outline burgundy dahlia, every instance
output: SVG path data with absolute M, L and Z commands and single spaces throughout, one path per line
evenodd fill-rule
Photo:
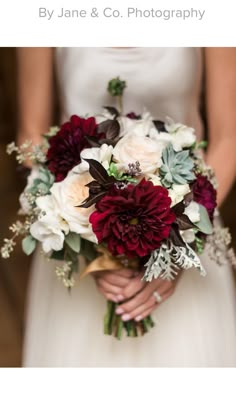
M 81 162 L 80 153 L 85 148 L 89 146 L 85 136 L 95 136 L 97 127 L 95 119 L 93 117 L 86 119 L 81 118 L 75 115 L 73 115 L 70 120 L 62 125 L 58 133 L 49 140 L 50 147 L 47 153 L 48 167 L 50 171 L 54 174 L 57 182 L 63 180 L 71 169 Z
M 125 189 L 119 189 L 115 187 L 96 204 L 96 211 L 91 214 L 90 219 L 93 230 L 97 237 L 99 243 L 103 242 L 107 243 L 109 251 L 114 255 L 123 254 L 129 257 L 138 256 L 142 257 L 148 255 L 151 251 L 160 247 L 161 241 L 169 236 L 171 225 L 175 220 L 176 217 L 170 208 L 171 200 L 168 195 L 168 190 L 160 186 L 154 186 L 152 182 L 143 179 L 137 186 L 129 184 Z
M 194 201 L 202 205 L 207 209 L 210 219 L 213 220 L 213 215 L 217 204 L 216 201 L 216 191 L 211 183 L 206 176 L 201 175 L 199 174 L 194 182 L 192 186 Z

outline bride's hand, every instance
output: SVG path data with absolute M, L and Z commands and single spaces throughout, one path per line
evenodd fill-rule
M 126 286 L 127 287 L 137 275 L 137 271 L 132 270 L 128 269 L 119 269 L 121 270 L 109 271 L 100 271 L 93 274 L 98 290 L 104 295 L 106 299 L 111 300 L 115 302 L 119 302 L 124 300 L 124 296 L 120 294 Z
M 116 311 L 117 315 L 122 315 L 122 320 L 125 321 L 132 319 L 139 321 L 151 314 L 159 304 L 168 299 L 174 293 L 180 274 L 173 281 L 169 281 L 161 279 L 155 279 L 151 282 L 145 282 L 141 281 L 142 276 L 143 278 L 143 273 L 140 273 L 139 275 L 131 279 L 128 285 L 123 288 L 120 293 L 120 298 L 123 297 L 123 303 L 117 306 Z

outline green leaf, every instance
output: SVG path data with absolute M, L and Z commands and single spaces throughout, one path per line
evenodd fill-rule
M 199 222 L 193 224 L 203 233 L 209 235 L 213 233 L 213 227 L 211 221 L 210 221 L 208 213 L 205 207 L 199 204 L 200 220 Z
M 203 140 L 204 141 L 199 142 L 197 145 L 197 149 L 207 148 L 208 142 Z
M 63 249 L 59 251 L 53 251 L 50 257 L 50 259 L 63 261 L 64 259 L 64 249 Z
M 65 237 L 65 241 L 66 243 L 74 252 L 79 253 L 81 248 L 81 238 L 79 234 L 72 232 L 71 232 L 66 236 Z
M 97 252 L 94 243 L 91 242 L 85 239 L 82 239 L 81 242 L 81 250 L 80 254 L 84 256 L 89 262 L 93 261 L 97 256 Z
M 22 246 L 23 252 L 27 255 L 28 255 L 32 254 L 36 247 L 36 243 L 37 243 L 35 239 L 30 235 L 27 235 L 22 241 Z

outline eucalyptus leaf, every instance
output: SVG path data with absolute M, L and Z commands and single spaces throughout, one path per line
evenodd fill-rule
M 65 236 L 65 241 L 66 243 L 74 252 L 79 253 L 81 248 L 81 238 L 79 234 L 72 232 L 69 233 L 69 234 Z
M 28 255 L 32 254 L 36 247 L 36 245 L 37 241 L 30 235 L 27 235 L 22 241 L 22 246 L 23 252 L 27 255 Z
M 198 229 L 200 231 L 205 234 L 209 235 L 213 233 L 213 227 L 211 222 L 207 211 L 205 207 L 199 204 L 200 221 L 194 224 Z

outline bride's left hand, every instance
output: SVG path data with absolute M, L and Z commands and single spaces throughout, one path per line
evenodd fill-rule
M 179 273 L 175 280 L 169 281 L 161 279 L 154 279 L 150 282 L 145 282 L 141 281 L 143 274 L 142 272 L 141 274 L 131 279 L 129 283 L 126 287 L 121 290 L 120 295 L 124 298 L 122 304 L 118 305 L 116 309 L 116 313 L 122 316 L 122 320 L 127 321 L 131 319 L 135 319 L 137 321 L 141 320 L 151 314 L 155 309 L 159 305 L 173 295 L 180 275 Z

